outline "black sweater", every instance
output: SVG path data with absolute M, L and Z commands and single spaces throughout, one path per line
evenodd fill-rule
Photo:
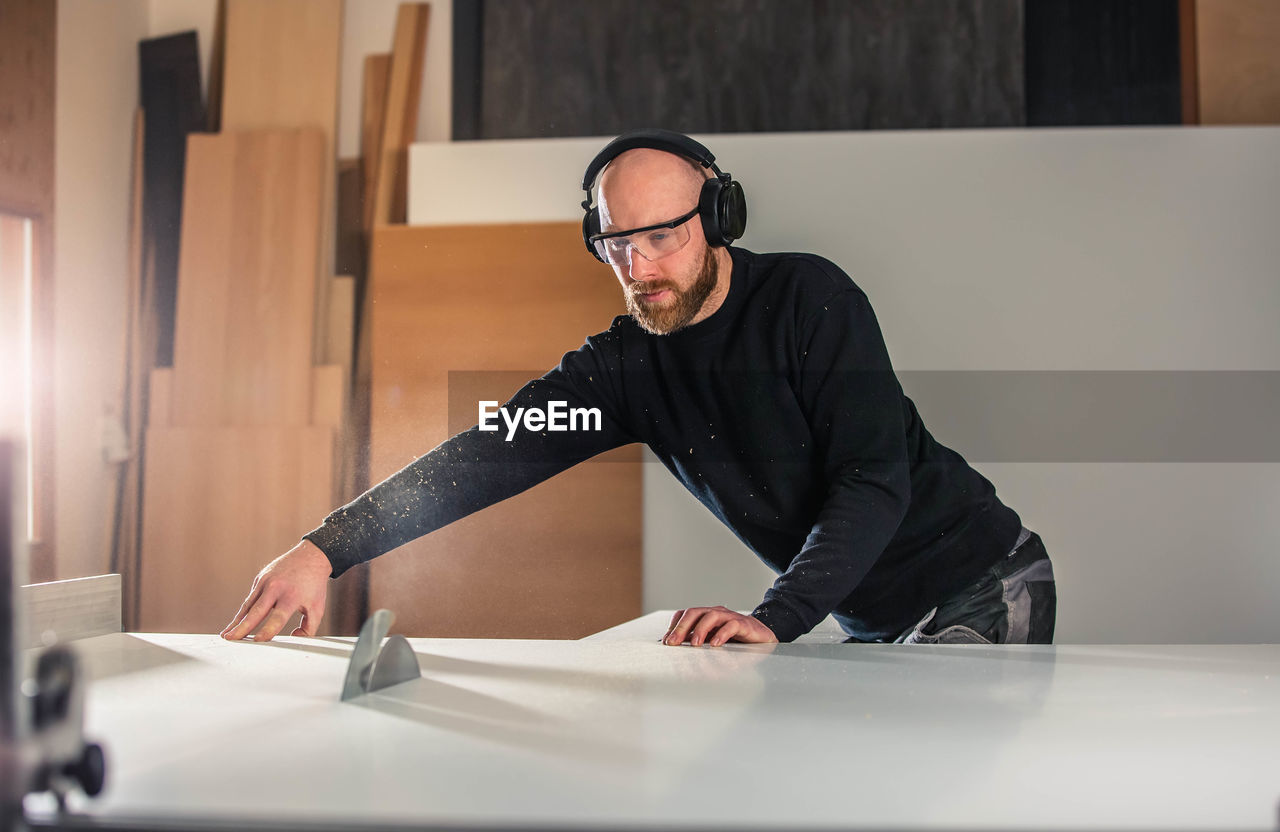
M 809 631 L 831 612 L 850 634 L 864 640 L 890 639 L 1009 552 L 1022 526 L 1018 514 L 998 501 L 992 484 L 929 434 L 894 374 L 874 312 L 864 292 L 830 260 L 806 254 L 764 254 L 730 247 L 733 264 L 729 291 L 721 308 L 704 320 L 668 336 L 651 336 L 625 315 L 564 358 L 558 367 L 521 388 L 505 406 L 546 409 L 549 401 L 601 411 L 600 430 L 516 430 L 513 437 L 501 418 L 496 431 L 467 430 L 454 436 L 326 518 L 322 525 L 305 536 L 329 556 L 334 574 L 524 490 L 604 450 L 643 441 L 688 489 L 779 575 L 753 614 L 786 643 Z

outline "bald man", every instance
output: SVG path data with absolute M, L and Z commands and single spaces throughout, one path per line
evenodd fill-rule
M 1057 601 L 1052 569 L 1041 540 L 960 455 L 932 439 L 897 380 L 866 293 L 832 262 L 809 254 L 757 254 L 729 244 L 745 222 L 745 203 L 730 176 L 720 172 L 707 148 L 680 134 L 649 130 L 618 137 L 588 167 L 585 243 L 616 274 L 629 312 L 516 393 L 504 408 L 561 411 L 562 429 L 529 430 L 494 418 L 456 435 L 329 516 L 298 545 L 262 569 L 223 637 L 269 640 L 300 610 L 304 617 L 293 635 L 313 635 L 324 613 L 326 582 L 355 565 L 531 487 L 592 456 L 632 442 L 644 442 L 676 477 L 779 576 L 750 615 L 713 605 L 677 611 L 662 641 L 669 645 L 792 641 L 832 614 L 854 642 L 1050 643 Z M 591 173 L 602 168 L 593 196 Z

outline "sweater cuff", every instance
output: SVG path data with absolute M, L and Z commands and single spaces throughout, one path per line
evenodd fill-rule
M 751 615 L 772 630 L 779 642 L 786 643 L 791 642 L 808 631 L 801 618 L 779 600 L 771 599 L 763 602 L 754 609 Z
M 334 527 L 328 524 L 324 524 L 303 535 L 302 539 L 309 541 L 319 548 L 329 561 L 331 565 L 330 579 L 336 578 L 355 565 L 362 562 L 352 546 L 348 545 L 345 536 Z

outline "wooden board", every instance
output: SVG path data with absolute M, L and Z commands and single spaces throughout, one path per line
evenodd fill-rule
M 189 141 L 171 423 L 185 427 L 231 425 L 304 425 L 310 421 L 316 261 L 324 170 L 324 137 L 318 130 L 296 129 L 193 135 Z
M 168 632 L 217 632 L 232 618 L 249 589 L 254 576 L 268 562 L 289 549 L 333 507 L 332 464 L 334 433 L 330 427 L 227 427 L 150 429 L 146 436 L 146 482 L 141 559 L 140 628 Z
M 88 577 L 27 585 L 20 589 L 25 618 L 24 635 L 26 649 L 122 631 L 122 577 L 115 573 Z
M 312 407 L 311 424 L 317 426 L 328 426 L 340 433 L 344 422 L 345 388 L 345 376 L 344 369 L 340 364 L 315 366 L 312 370 Z
M 354 352 L 354 331 L 355 281 L 352 276 L 337 276 L 332 279 L 330 294 L 331 301 L 326 331 L 326 349 L 323 362 L 342 366 L 349 380 Z
M 138 555 L 140 536 L 142 473 L 141 449 L 143 428 L 147 421 L 146 404 L 149 400 L 149 382 L 147 370 L 152 366 L 155 356 L 155 318 L 151 300 L 153 295 L 149 262 L 144 256 L 144 216 L 145 114 L 140 108 L 135 115 L 134 146 L 128 269 L 127 318 L 124 342 L 125 372 L 121 406 L 130 455 L 122 464 L 116 479 L 116 491 L 110 540 L 111 552 L 111 571 L 121 575 L 121 612 L 123 621 L 132 624 L 136 608 Z
M 335 229 L 336 128 L 343 11 L 343 0 L 227 0 L 226 12 L 221 121 L 222 131 L 268 128 L 303 127 L 318 129 L 324 136 L 325 179 L 321 218 L 317 275 L 316 323 L 326 321 L 328 278 L 333 272 Z M 313 358 L 322 362 L 324 346 L 317 327 Z
M 149 261 L 153 289 L 150 302 L 156 327 L 155 354 L 147 358 L 148 366 L 171 366 L 173 362 L 176 293 L 179 278 L 185 156 L 183 151 L 189 134 L 206 129 L 207 119 L 201 93 L 197 33 L 191 31 L 140 41 L 139 52 L 141 105 L 145 112 L 144 235 L 144 252 Z
M 363 71 L 363 84 L 360 159 L 363 197 L 362 204 L 363 227 L 366 233 L 372 228 L 376 200 L 375 195 L 378 182 L 378 163 L 381 155 L 382 135 L 387 106 L 387 86 L 389 78 L 391 59 L 389 54 L 366 55 Z
M 0 212 L 31 214 L 48 213 L 54 200 L 54 153 L 57 17 L 57 4 L 39 0 L 5 0 L 0 6 Z
M 373 214 L 370 227 L 406 222 L 407 150 L 416 135 L 418 108 L 430 8 L 428 3 L 402 3 L 398 10 L 393 47 L 388 71 L 385 112 L 380 139 L 377 177 L 372 200 Z
M 1196 48 L 1199 116 L 1201 124 L 1280 124 L 1280 4 L 1270 0 L 1202 0 L 1195 4 Z
M 449 436 L 448 403 L 454 395 L 470 400 L 481 393 L 502 399 L 524 380 L 544 373 L 591 334 L 605 329 L 623 306 L 619 290 L 607 273 L 582 252 L 576 223 L 467 227 L 395 227 L 375 229 L 370 279 L 371 397 L 371 480 L 377 482 Z M 371 562 L 370 608 L 389 607 L 397 613 L 397 627 L 407 634 L 442 636 L 576 638 L 638 615 L 641 601 L 641 470 L 638 447 L 632 445 L 603 456 Z M 450 385 L 451 371 L 462 384 Z M 496 238 L 513 244 L 495 247 Z
M 172 418 L 173 384 L 174 372 L 172 368 L 156 368 L 151 371 L 148 395 L 148 409 L 145 421 L 146 427 L 150 429 L 171 427 L 175 426 Z
M 6 0 L 0 4 L 0 213 L 20 215 L 32 220 L 33 317 L 32 376 L 37 381 L 32 392 L 33 422 L 27 441 L 34 464 L 34 491 L 28 495 L 34 512 L 34 538 L 30 546 L 30 577 L 35 581 L 55 578 L 54 455 L 54 304 L 53 245 L 55 185 L 55 129 L 57 73 L 57 4 L 38 0 Z

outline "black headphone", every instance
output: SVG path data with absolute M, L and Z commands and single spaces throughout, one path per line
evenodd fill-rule
M 586 168 L 582 186 L 587 195 L 582 204 L 585 213 L 582 224 L 583 243 L 596 259 L 604 262 L 589 238 L 600 233 L 599 208 L 593 204 L 592 190 L 602 169 L 616 157 L 629 150 L 637 148 L 653 148 L 686 157 L 711 170 L 716 176 L 706 180 L 701 190 L 698 209 L 706 239 L 711 246 L 726 246 L 742 236 L 745 230 L 747 215 L 745 196 L 741 185 L 725 172 L 721 172 L 715 164 L 715 157 L 707 148 L 691 138 L 676 132 L 655 128 L 632 131 L 618 136 L 602 149 Z

